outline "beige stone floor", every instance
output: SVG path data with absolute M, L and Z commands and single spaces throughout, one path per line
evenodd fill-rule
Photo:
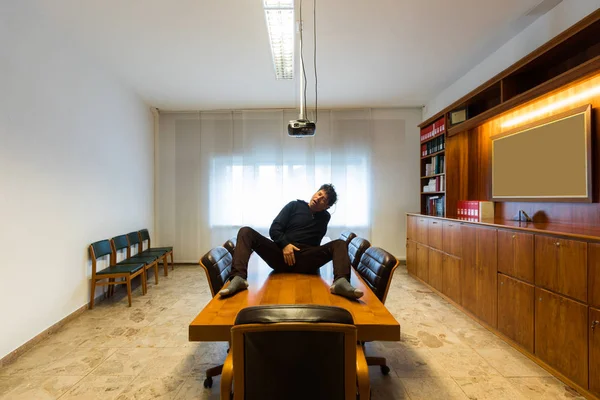
M 149 284 L 148 294 L 142 297 L 140 287 L 135 290 L 132 307 L 128 308 L 123 289 L 119 289 L 113 298 L 99 303 L 94 310 L 88 310 L 13 362 L 0 369 L 0 399 L 7 399 L 177 399 L 218 399 L 220 378 L 215 379 L 212 390 L 203 388 L 204 370 L 225 358 L 227 345 L 222 343 L 190 343 L 187 339 L 187 326 L 211 297 L 204 273 L 199 266 L 177 266 L 166 279 L 161 273 L 159 285 Z M 386 305 L 402 325 L 402 341 L 395 343 L 367 343 L 367 353 L 373 355 L 385 355 L 391 368 L 390 376 L 382 376 L 377 366 L 370 369 L 373 399 L 583 399 L 575 392 L 433 293 L 428 288 L 407 275 L 402 266 L 394 276 Z

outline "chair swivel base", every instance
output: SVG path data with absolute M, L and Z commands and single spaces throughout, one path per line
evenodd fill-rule
M 384 357 L 374 357 L 368 356 L 366 357 L 367 365 L 369 366 L 373 366 L 377 365 L 380 366 L 381 371 L 383 375 L 388 375 L 390 371 L 390 369 L 387 365 L 386 360 Z
M 213 377 L 218 376 L 222 374 L 223 365 L 218 365 L 220 366 L 213 367 L 206 370 L 206 378 L 204 381 L 204 387 L 207 388 L 211 388 L 213 383 Z

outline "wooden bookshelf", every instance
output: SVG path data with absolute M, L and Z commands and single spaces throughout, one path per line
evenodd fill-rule
M 445 154 L 446 132 L 446 119 L 442 117 L 421 129 L 421 138 L 420 142 L 421 146 L 420 176 L 420 190 L 421 196 L 420 205 L 421 213 L 439 216 L 445 216 Z M 424 189 L 429 186 L 429 191 Z

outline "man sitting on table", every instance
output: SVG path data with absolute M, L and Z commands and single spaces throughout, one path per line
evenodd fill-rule
M 247 277 L 248 261 L 253 249 L 271 268 L 279 272 L 314 273 L 327 262 L 333 260 L 334 280 L 330 292 L 353 299 L 357 299 L 363 296 L 363 292 L 350 284 L 350 264 L 345 241 L 336 240 L 320 245 L 322 239 L 326 233 L 331 216 L 327 210 L 337 201 L 337 195 L 332 184 L 324 184 L 312 197 L 309 203 L 302 200 L 292 201 L 285 206 L 274 220 L 269 230 L 270 240 L 249 227 L 243 227 L 239 230 L 232 265 L 232 279 L 228 287 L 218 292 L 222 297 L 232 295 L 248 287 Z

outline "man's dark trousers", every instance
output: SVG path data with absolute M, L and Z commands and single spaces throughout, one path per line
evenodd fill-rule
M 295 264 L 289 267 L 285 262 L 282 249 L 275 243 L 249 227 L 243 227 L 238 231 L 237 241 L 233 257 L 231 277 L 238 276 L 247 279 L 248 262 L 253 249 L 274 271 L 283 272 L 306 273 L 312 274 L 316 272 L 326 263 L 333 259 L 334 281 L 344 276 L 350 282 L 350 262 L 346 243 L 342 240 L 335 240 L 319 246 L 296 245 L 300 250 L 294 252 L 295 258 Z

